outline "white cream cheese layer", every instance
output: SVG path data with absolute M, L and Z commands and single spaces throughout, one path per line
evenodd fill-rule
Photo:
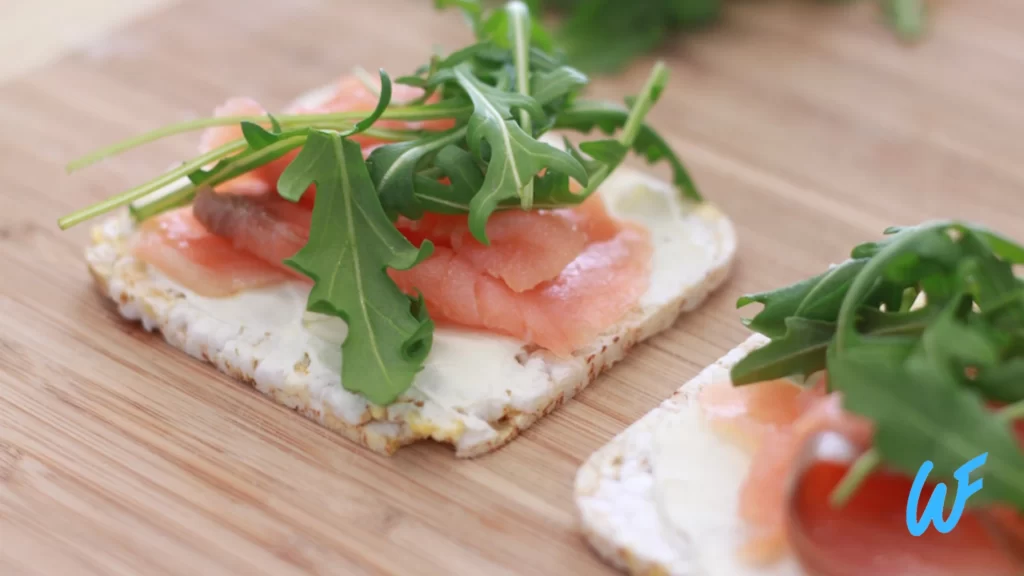
M 687 550 L 690 559 L 699 569 L 699 573 L 714 576 L 786 576 L 800 573 L 791 558 L 766 567 L 758 567 L 744 563 L 737 553 L 745 539 L 745 527 L 739 515 L 739 494 L 750 468 L 750 455 L 723 439 L 710 428 L 695 398 L 690 403 L 677 412 L 667 415 L 656 428 L 652 448 L 652 469 L 654 481 L 654 499 L 666 539 L 678 550 Z

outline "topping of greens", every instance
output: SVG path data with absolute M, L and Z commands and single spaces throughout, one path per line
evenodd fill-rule
M 502 10 L 486 12 L 471 0 L 448 0 L 442 3 L 464 8 L 478 41 L 445 57 L 438 56 L 398 82 L 424 89 L 423 97 L 405 105 L 391 105 L 391 80 L 382 70 L 378 106 L 368 117 L 364 112 L 212 118 L 179 123 L 106 148 L 69 165 L 71 171 L 167 136 L 217 126 L 241 125 L 243 136 L 137 187 L 58 220 L 63 229 L 128 204 L 136 221 L 191 202 L 200 186 L 211 188 L 301 148 L 278 182 L 278 194 L 294 203 L 315 183 L 317 192 L 308 244 L 285 263 L 314 280 L 307 309 L 345 319 L 349 329 L 343 348 L 342 384 L 378 404 L 389 404 L 407 390 L 431 349 L 433 326 L 421 301 L 401 293 L 386 271 L 408 269 L 430 255 L 431 243 L 415 248 L 398 232 L 393 222 L 400 216 L 415 220 L 427 213 L 468 214 L 471 233 L 486 244 L 486 221 L 495 210 L 548 209 L 579 204 L 621 163 L 629 150 L 636 150 L 650 162 L 665 158 L 672 166 L 680 193 L 693 202 L 701 199 L 680 161 L 660 136 L 642 122 L 664 88 L 668 76 L 660 62 L 629 108 L 577 100 L 589 79 L 551 52 L 551 40 L 520 2 L 511 2 Z M 556 148 L 538 139 L 553 128 L 589 131 L 596 125 L 609 134 L 621 127 L 619 137 Z M 379 118 L 413 122 L 447 119 L 453 123 L 448 130 L 382 129 L 374 125 Z M 364 161 L 358 145 L 348 138 L 358 132 L 385 141 Z M 187 177 L 185 184 L 169 192 L 164 188 Z M 572 179 L 586 188 L 574 194 Z
M 845 409 L 870 419 L 875 425 L 874 447 L 860 459 L 833 495 L 834 503 L 842 503 L 874 467 L 883 464 L 912 475 L 927 459 L 934 463 L 936 473 L 949 478 L 964 462 L 986 451 L 991 455 L 984 469 L 985 489 L 970 501 L 975 504 L 998 502 L 1024 510 L 1024 456 L 1012 429 L 1012 420 L 1024 416 L 1024 281 L 1014 275 L 1013 265 L 1024 264 L 1024 246 L 978 226 L 957 222 L 934 222 L 914 227 L 889 229 L 885 240 L 856 247 L 850 260 L 817 277 L 772 292 L 743 296 L 737 306 L 760 303 L 765 307 L 746 323 L 750 328 L 771 338 L 771 342 L 736 364 L 730 373 L 736 386 L 827 369 L 830 389 L 841 392 Z M 991 406 L 1009 404 L 997 412 Z

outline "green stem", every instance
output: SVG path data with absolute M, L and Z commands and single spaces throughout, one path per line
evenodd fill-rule
M 834 507 L 842 507 L 849 499 L 860 485 L 881 463 L 881 455 L 873 448 L 860 456 L 850 468 L 830 495 L 830 505 Z
M 203 181 L 212 187 L 240 176 L 280 158 L 290 151 L 303 145 L 307 138 L 307 134 L 303 133 L 288 138 L 284 138 L 264 148 L 246 153 L 232 159 Z
M 514 62 L 516 73 L 516 81 L 518 92 L 525 96 L 529 96 L 530 36 L 530 16 L 528 7 L 523 3 L 517 0 L 507 4 L 505 8 L 510 21 L 510 32 L 514 49 Z M 533 179 L 531 178 L 526 184 L 521 192 L 521 206 L 523 210 L 531 210 L 533 203 Z M 528 135 L 533 136 L 532 121 L 529 112 L 520 109 L 520 124 L 522 128 Z
M 403 130 L 379 128 L 368 128 L 360 133 L 377 139 L 398 142 L 416 140 L 424 136 L 425 132 L 421 130 Z M 329 127 L 324 127 L 330 129 Z
M 59 227 L 63 230 L 80 223 L 120 207 L 131 203 L 207 165 L 232 154 L 245 148 L 247 144 L 243 139 L 221 146 L 166 173 L 154 180 L 121 193 L 84 209 L 77 211 L 58 220 Z
M 211 188 L 240 176 L 281 157 L 304 144 L 307 137 L 305 133 L 291 137 L 283 139 L 262 149 L 242 155 L 217 168 L 215 173 L 209 175 L 202 183 Z M 131 208 L 132 215 L 138 221 L 154 216 L 164 211 L 184 205 L 194 198 L 196 190 L 195 186 L 183 188 L 144 205 Z
M 186 205 L 194 199 L 198 188 L 194 184 L 190 184 L 182 188 L 159 198 L 153 201 L 137 206 L 133 204 L 129 206 L 130 214 L 135 222 L 141 222 L 166 211 Z
M 166 126 L 114 144 L 96 151 L 70 163 L 67 167 L 67 172 L 72 172 L 145 144 L 175 135 L 213 127 L 237 125 L 246 122 L 261 124 L 270 124 L 270 117 L 266 115 L 248 115 L 197 119 Z M 465 116 L 472 112 L 472 106 L 467 104 L 448 102 L 428 105 L 399 107 L 386 110 L 381 119 L 417 121 L 433 120 Z M 366 111 L 349 111 L 334 113 L 274 116 L 282 128 L 299 128 L 303 127 L 326 128 L 335 128 L 342 124 L 350 125 L 364 118 Z
M 667 69 L 663 61 L 658 61 L 654 66 L 642 90 L 637 98 L 617 139 L 627 150 L 631 149 L 643 125 L 644 119 L 660 95 L 661 90 L 667 79 Z M 582 195 L 587 196 L 597 189 L 617 166 L 603 165 L 590 177 L 586 188 Z

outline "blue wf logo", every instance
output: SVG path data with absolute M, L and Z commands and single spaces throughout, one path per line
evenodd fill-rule
M 944 483 L 937 484 L 920 519 L 916 518 L 921 493 L 928 476 L 934 467 L 932 461 L 926 461 L 919 470 L 912 485 L 906 508 L 906 521 L 909 532 L 916 537 L 923 535 L 930 524 L 934 524 L 937 531 L 943 534 L 949 533 L 959 523 L 968 499 L 983 487 L 983 478 L 970 483 L 970 474 L 985 463 L 988 455 L 986 452 L 968 461 L 953 474 L 957 482 L 955 500 L 948 517 L 944 519 L 942 514 L 946 497 L 947 489 Z

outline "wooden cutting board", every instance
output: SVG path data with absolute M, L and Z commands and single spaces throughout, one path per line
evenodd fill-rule
M 403 74 L 419 64 L 434 43 L 451 49 L 470 39 L 455 14 L 436 15 L 426 0 L 224 0 L 178 2 L 45 68 L 0 86 L 0 574 L 612 574 L 588 550 L 577 531 L 570 490 L 576 469 L 584 458 L 746 335 L 732 306 L 738 295 L 795 281 L 844 258 L 855 243 L 877 237 L 886 226 L 951 216 L 981 221 L 1020 239 L 1024 234 L 1024 4 L 1016 0 L 937 2 L 933 36 L 919 47 L 901 47 L 880 24 L 873 1 L 846 8 L 803 2 L 735 2 L 721 28 L 683 40 L 662 54 L 672 66 L 671 87 L 651 116 L 688 163 L 704 193 L 735 218 L 740 237 L 740 255 L 731 282 L 704 307 L 645 345 L 570 403 L 497 453 L 472 461 L 456 461 L 445 447 L 418 444 L 388 459 L 359 448 L 162 344 L 161 339 L 125 322 L 94 292 L 81 257 L 88 226 L 59 233 L 56 217 L 132 185 L 192 153 L 195 137 L 170 139 L 68 177 L 63 164 L 96 147 L 172 121 L 206 114 L 229 95 L 251 95 L 273 108 L 359 64 Z M 640 86 L 651 60 L 618 77 L 598 81 L 593 95 L 618 98 Z

